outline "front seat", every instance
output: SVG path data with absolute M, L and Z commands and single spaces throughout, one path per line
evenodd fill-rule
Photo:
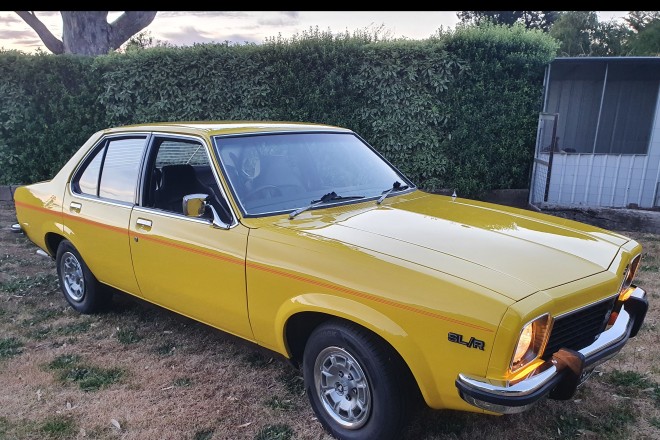
M 155 193 L 155 208 L 182 213 L 183 213 L 182 201 L 185 195 L 200 193 L 211 195 L 213 194 L 208 187 L 200 182 L 197 178 L 195 170 L 192 165 L 186 164 L 179 164 L 175 165 L 167 165 L 162 167 L 162 179 L 160 187 Z

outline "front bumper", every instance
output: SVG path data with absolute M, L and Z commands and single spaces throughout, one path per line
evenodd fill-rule
M 502 414 L 518 413 L 526 410 L 546 396 L 558 399 L 567 399 L 571 397 L 578 385 L 586 379 L 595 366 L 609 359 L 619 352 L 630 338 L 636 335 L 645 317 L 648 306 L 645 291 L 637 286 L 633 293 L 623 304 L 616 320 L 612 326 L 601 334 L 592 344 L 577 351 L 562 349 L 557 352 L 547 361 L 534 370 L 528 377 L 514 384 L 497 385 L 484 378 L 459 374 L 456 383 L 460 396 L 467 402 L 479 408 Z

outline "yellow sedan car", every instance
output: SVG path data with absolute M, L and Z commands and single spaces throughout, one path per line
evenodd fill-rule
M 421 191 L 354 131 L 334 126 L 297 123 L 215 121 L 150 124 L 112 128 L 94 133 L 52 180 L 19 187 L 15 194 L 18 227 L 40 248 L 54 258 L 63 294 L 70 305 L 81 313 L 95 313 L 110 305 L 114 288 L 245 339 L 285 356 L 302 370 L 310 403 L 323 426 L 338 439 L 397 439 L 420 396 L 429 407 L 502 414 L 524 411 L 543 398 L 569 399 L 597 364 L 615 355 L 640 328 L 648 307 L 645 291 L 632 283 L 642 253 L 639 243 L 613 232 L 539 213 Z

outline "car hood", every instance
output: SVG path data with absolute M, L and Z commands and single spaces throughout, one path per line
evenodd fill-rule
M 277 222 L 278 226 L 297 229 L 306 234 L 340 241 L 350 246 L 396 257 L 446 273 L 486 287 L 514 300 L 519 300 L 537 291 L 547 289 L 607 270 L 620 248 L 628 239 L 618 234 L 562 218 L 520 209 L 463 199 L 458 199 L 416 191 L 412 194 L 392 198 L 377 206 L 375 202 L 309 211 L 293 221 L 285 220 Z

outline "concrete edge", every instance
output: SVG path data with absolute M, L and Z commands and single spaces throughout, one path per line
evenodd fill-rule
M 529 189 L 498 189 L 488 191 L 476 200 L 524 209 L 537 210 L 539 209 L 529 204 Z M 434 192 L 436 194 L 451 196 L 455 192 L 451 189 L 441 189 Z M 462 197 L 459 191 L 457 191 L 457 196 Z
M 543 206 L 539 207 L 532 205 L 528 202 L 529 190 L 525 189 L 488 190 L 480 200 L 487 202 L 524 209 L 540 213 L 575 221 L 613 231 L 630 231 L 660 234 L 660 211 L 634 208 L 581 207 Z M 451 195 L 452 191 L 446 189 L 436 192 L 445 195 Z
M 7 185 L 0 185 L 0 201 L 13 202 L 14 200 L 14 193 L 16 189 L 19 186 Z

